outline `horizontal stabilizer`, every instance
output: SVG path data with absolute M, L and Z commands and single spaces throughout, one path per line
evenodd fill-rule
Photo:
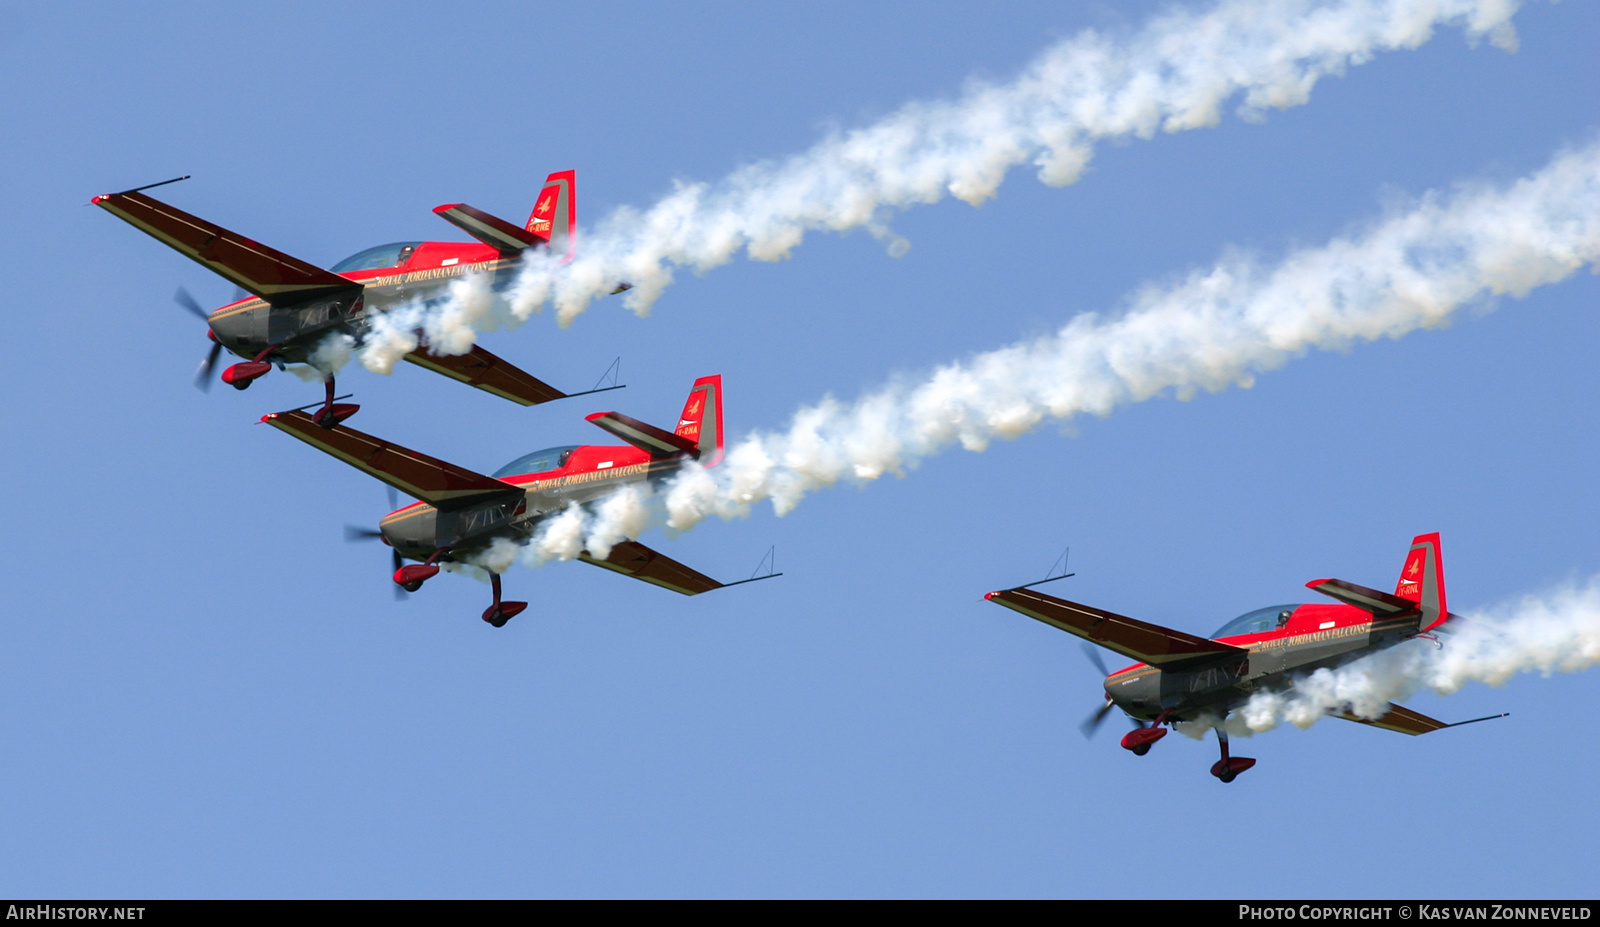
M 1212 658 L 1230 655 L 1245 656 L 1249 651 L 1226 644 L 1053 597 L 1030 589 L 1020 587 L 986 594 L 985 598 L 1136 660 L 1159 667 L 1199 658 Z
M 461 355 L 438 355 L 421 346 L 404 356 L 405 360 L 430 370 L 520 404 L 529 406 L 567 397 L 565 393 L 552 387 L 484 349 L 475 345 L 469 353 Z
M 1418 602 L 1337 579 L 1320 579 L 1305 583 L 1308 588 L 1326 595 L 1380 618 L 1394 617 L 1405 614 L 1418 613 Z
M 435 208 L 434 212 L 479 240 L 505 253 L 516 253 L 547 242 L 547 237 L 518 227 L 504 220 L 465 204 L 445 204 Z
M 306 411 L 296 411 L 267 414 L 261 420 L 315 447 L 422 501 L 436 506 L 451 507 L 525 492 L 519 487 L 430 457 L 343 426 L 331 429 L 323 428 Z
M 130 192 L 97 196 L 91 201 L 253 294 L 274 303 L 294 302 L 361 289 L 361 285 L 193 216 L 143 194 Z
M 593 413 L 585 418 L 591 422 L 634 446 L 649 452 L 655 457 L 667 457 L 686 452 L 697 458 L 700 453 L 699 442 L 694 439 L 672 433 L 616 412 Z
M 672 590 L 684 595 L 695 595 L 722 587 L 722 584 L 637 542 L 625 541 L 614 546 L 605 560 L 595 558 L 585 550 L 578 559 Z

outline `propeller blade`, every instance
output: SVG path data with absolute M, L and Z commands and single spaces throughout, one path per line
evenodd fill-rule
M 405 601 L 409 596 L 409 592 L 397 584 L 391 582 L 390 584 L 394 590 L 394 597 L 396 601 Z M 392 554 L 392 560 L 393 572 L 397 572 L 402 568 L 404 561 L 402 556 L 396 549 Z
M 1100 673 L 1102 677 L 1110 676 L 1110 673 L 1099 652 L 1099 649 L 1088 643 L 1084 643 L 1082 646 L 1083 651 L 1088 659 Z
M 345 525 L 344 530 L 346 542 L 356 542 L 381 539 L 383 536 L 381 531 L 354 525 Z
M 183 308 L 209 324 L 209 315 L 185 288 L 179 287 L 174 296 L 174 300 Z
M 223 346 L 219 343 L 214 343 L 197 371 L 195 382 L 196 387 L 208 393 L 212 382 L 212 374 L 219 358 Z
M 1083 721 L 1080 725 L 1080 730 L 1086 738 L 1091 738 L 1114 706 L 1113 702 L 1107 699 L 1104 704 Z
M 391 513 L 399 508 L 398 494 L 394 487 L 386 485 L 387 499 Z

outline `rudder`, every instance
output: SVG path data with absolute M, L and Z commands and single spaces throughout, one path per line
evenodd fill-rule
M 722 410 L 722 387 L 720 374 L 699 378 L 692 388 L 675 430 L 677 435 L 697 442 L 699 449 L 699 462 L 707 467 L 716 465 L 722 459 L 724 448 Z
M 1439 532 L 1415 536 L 1398 579 L 1395 595 L 1416 602 L 1422 614 L 1421 631 L 1427 631 L 1441 623 L 1448 617 Z
M 575 226 L 575 169 L 553 173 L 548 176 L 525 228 L 529 232 L 546 240 L 552 254 L 564 254 L 564 260 L 571 260 L 573 248 L 572 237 Z

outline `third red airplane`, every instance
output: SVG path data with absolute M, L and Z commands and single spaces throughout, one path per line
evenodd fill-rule
M 1046 595 L 1024 586 L 988 593 L 985 598 L 1140 662 L 1105 676 L 1105 704 L 1086 722 L 1085 733 L 1091 732 L 1113 707 L 1120 708 L 1139 726 L 1123 738 L 1121 746 L 1141 756 L 1168 732 L 1162 725 L 1213 717 L 1222 755 L 1210 772 L 1225 783 L 1256 764 L 1253 758 L 1230 756 L 1227 734 L 1219 722 L 1261 690 L 1285 691 L 1296 679 L 1323 667 L 1335 667 L 1417 637 L 1430 638 L 1456 617 L 1447 612 L 1438 533 L 1416 536 L 1408 552 L 1393 595 L 1333 578 L 1309 581 L 1307 587 L 1336 599 L 1338 604 L 1289 604 L 1253 610 L 1225 624 L 1209 639 Z M 1490 718 L 1447 724 L 1391 703 L 1385 715 L 1371 720 L 1346 712 L 1336 716 L 1385 729 L 1415 735 Z

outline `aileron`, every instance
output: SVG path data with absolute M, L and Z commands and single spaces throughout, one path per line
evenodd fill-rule
M 1244 656 L 1248 652 L 1233 646 L 1054 597 L 1026 588 L 990 592 L 986 598 L 1040 621 L 1152 666 L 1162 666 L 1195 659 L 1233 654 Z
M 304 299 L 361 289 L 361 285 L 259 243 L 138 192 L 128 192 L 94 197 L 94 203 L 246 290 L 271 302 Z
M 481 347 L 475 345 L 469 353 L 460 355 L 441 355 L 421 346 L 404 356 L 406 360 L 424 368 L 525 406 L 530 406 L 563 398 L 567 395 Z
M 1348 711 L 1336 712 L 1334 716 L 1343 719 L 1383 729 L 1416 736 L 1451 726 L 1435 719 L 1390 702 L 1387 712 L 1379 718 L 1373 719 L 1362 718 Z
M 578 557 L 583 561 L 690 596 L 720 588 L 724 585 L 636 541 L 624 541 L 614 546 L 608 557 L 602 559 L 594 557 L 586 551 Z
M 323 428 L 305 411 L 297 411 L 265 415 L 262 421 L 299 439 L 416 498 L 435 506 L 459 505 L 509 494 L 520 494 L 524 491 L 519 487 L 428 456 L 343 426 L 332 429 Z

